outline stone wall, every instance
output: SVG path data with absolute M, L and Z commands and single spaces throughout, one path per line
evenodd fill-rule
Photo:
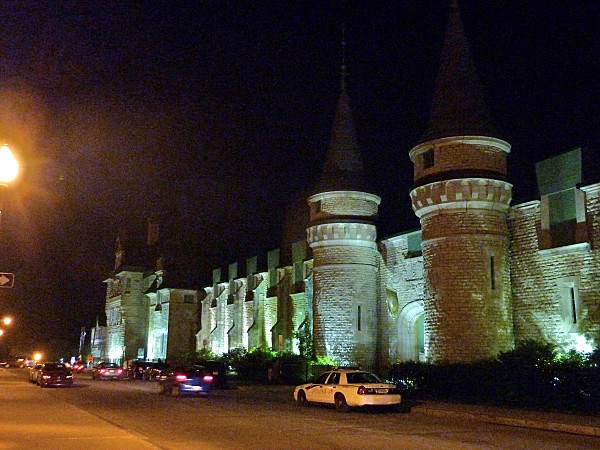
M 599 210 L 598 190 L 592 186 L 586 189 L 587 198 L 586 205 L 589 242 L 540 250 L 538 235 L 541 227 L 540 206 L 539 201 L 518 205 L 511 209 L 509 224 L 511 239 L 511 261 L 512 285 L 515 319 L 515 335 L 518 340 L 530 339 L 547 341 L 557 345 L 563 350 L 574 348 L 597 347 L 599 342 L 600 306 L 600 255 L 597 248 L 599 235 L 598 230 Z
M 379 366 L 385 368 L 398 361 L 417 360 L 424 359 L 425 354 L 419 354 L 416 322 L 424 315 L 423 302 L 424 297 L 423 280 L 423 259 L 421 255 L 414 255 L 409 252 L 407 237 L 408 233 L 383 240 L 380 245 L 380 255 L 378 269 L 378 304 L 379 326 L 378 340 L 379 346 Z

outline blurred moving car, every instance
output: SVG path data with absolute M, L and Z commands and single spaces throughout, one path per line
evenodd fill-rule
M 23 356 L 19 356 L 17 357 L 16 358 L 16 362 L 15 366 L 21 368 L 28 368 L 33 367 L 36 363 L 34 360 L 27 358 Z
M 37 384 L 39 371 L 41 370 L 43 364 L 39 363 L 30 368 L 28 376 L 29 382 Z
M 225 362 L 219 361 L 211 361 L 205 361 L 203 364 L 213 376 L 213 387 L 221 389 L 232 389 L 237 387 L 238 375 L 233 366 Z
M 158 381 L 161 372 L 169 367 L 169 363 L 155 362 L 146 367 L 143 374 L 143 380 L 148 381 Z
M 38 385 L 43 388 L 49 386 L 73 386 L 73 375 L 71 367 L 65 363 L 43 363 L 37 375 Z
M 155 363 L 150 361 L 134 360 L 128 366 L 126 370 L 126 375 L 128 378 L 142 380 L 143 378 L 145 369 Z
M 12 364 L 12 366 L 16 366 L 16 361 L 12 358 L 1 358 L 0 361 L 0 367 L 6 368 L 10 368 Z
M 86 367 L 84 362 L 80 361 L 76 361 L 73 365 L 73 371 L 77 372 L 81 372 L 84 371 L 85 367 Z
M 117 364 L 113 363 L 102 362 L 93 367 L 92 372 L 92 380 L 99 379 L 99 380 L 106 379 L 120 379 L 124 378 L 125 374 L 123 368 Z
M 158 380 L 159 386 L 159 394 L 170 393 L 175 398 L 184 394 L 192 394 L 208 396 L 213 380 L 213 375 L 203 366 L 181 366 L 177 367 L 171 367 L 162 371 Z
M 397 390 L 395 385 L 383 383 L 376 375 L 360 370 L 352 369 L 331 370 L 322 374 L 313 382 L 297 386 L 294 391 L 294 399 L 299 405 L 306 406 L 312 403 L 334 404 L 336 410 L 343 412 L 349 411 L 351 407 L 368 406 L 399 406 L 401 402 L 401 397 Z

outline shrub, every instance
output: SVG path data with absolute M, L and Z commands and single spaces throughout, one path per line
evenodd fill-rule
M 545 408 L 585 412 L 596 414 L 600 412 L 600 352 L 588 355 L 572 351 L 562 354 L 558 353 L 554 345 L 532 341 L 523 341 L 518 343 L 514 350 L 501 353 L 497 358 L 469 364 L 430 364 L 415 362 L 403 362 L 393 365 L 391 375 L 392 380 L 407 399 L 423 398 L 480 403 L 506 404 L 511 406 Z
M 258 347 L 248 351 L 238 360 L 235 366 L 240 377 L 245 380 L 253 382 L 264 382 L 269 381 L 269 371 L 272 367 L 273 360 L 275 359 L 276 354 L 270 350 Z

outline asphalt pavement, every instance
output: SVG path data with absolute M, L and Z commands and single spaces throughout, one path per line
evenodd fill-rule
M 535 429 L 590 436 L 600 437 L 600 417 L 577 414 L 572 414 L 557 412 L 551 412 L 482 405 L 431 401 L 417 401 L 406 408 L 406 413 L 415 414 L 426 414 L 431 416 L 455 418 L 516 427 Z M 291 398 L 294 387 L 287 385 L 267 385 L 255 386 L 239 386 L 240 389 L 262 390 L 267 396 L 269 391 L 272 396 L 287 395 Z

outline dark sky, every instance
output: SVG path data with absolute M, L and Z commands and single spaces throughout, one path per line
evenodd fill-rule
M 0 138 L 11 144 L 23 166 L 21 175 L 8 192 L 0 237 L 0 271 L 16 273 L 15 288 L 0 290 L 0 313 L 13 313 L 16 321 L 5 342 L 20 350 L 49 349 L 61 342 L 67 349 L 78 344 L 78 329 L 104 319 L 104 283 L 114 264 L 114 243 L 119 230 L 142 237 L 147 216 L 159 214 L 174 246 L 190 250 L 182 259 L 193 264 L 196 282 L 209 284 L 212 269 L 280 246 L 285 235 L 302 233 L 305 194 L 317 180 L 327 146 L 340 86 L 341 28 L 345 25 L 348 88 L 368 179 L 381 198 L 379 237 L 415 228 L 419 225 L 408 203 L 413 169 L 407 154 L 425 128 L 448 14 L 445 1 L 335 2 L 229 2 L 215 1 L 121 2 L 39 1 L 2 1 L 0 15 Z M 600 7 L 597 2 L 524 2 L 460 1 L 467 36 L 498 129 L 512 147 L 508 163 L 516 201 L 535 198 L 534 162 L 598 138 L 600 94 Z

